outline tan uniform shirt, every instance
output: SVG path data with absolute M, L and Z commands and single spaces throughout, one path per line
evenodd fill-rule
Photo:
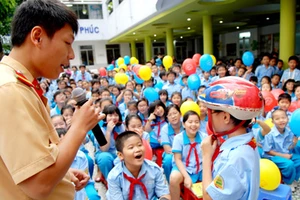
M 46 105 L 47 99 L 43 97 L 41 99 L 32 87 L 28 86 L 16 79 L 15 70 L 19 70 L 32 83 L 33 77 L 25 67 L 15 60 L 9 57 L 4 57 L 0 64 L 0 154 L 0 199 L 11 200 L 17 200 L 30 199 L 18 186 L 18 184 L 47 168 L 55 163 L 59 152 L 58 146 L 59 138 L 51 122 L 49 115 L 49 110 Z M 63 180 L 57 185 L 48 199 L 58 200 L 73 199 L 75 190 L 73 185 L 70 180 L 70 175 L 67 173 Z

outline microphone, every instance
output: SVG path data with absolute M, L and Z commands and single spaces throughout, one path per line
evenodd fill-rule
M 86 95 L 84 90 L 80 88 L 76 88 L 72 91 L 71 98 L 72 98 L 77 102 L 76 106 L 81 106 L 89 100 L 86 99 Z M 103 146 L 107 144 L 106 138 L 105 137 L 98 123 L 97 123 L 93 129 L 92 130 L 93 133 L 96 139 L 100 146 Z

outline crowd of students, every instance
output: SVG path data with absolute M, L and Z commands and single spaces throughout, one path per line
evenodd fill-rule
M 207 93 L 213 84 L 225 77 L 238 77 L 251 82 L 261 91 L 269 91 L 280 88 L 285 92 L 278 97 L 278 105 L 268 113 L 262 112 L 258 117 L 253 117 L 251 123 L 247 123 L 247 132 L 253 131 L 261 157 L 271 159 L 281 170 L 283 181 L 294 189 L 292 183 L 298 180 L 300 175 L 300 150 L 297 144 L 299 139 L 290 131 L 288 123 L 291 114 L 288 110 L 291 102 L 300 100 L 300 71 L 296 68 L 298 64 L 298 57 L 290 56 L 287 69 L 283 70 L 283 61 L 266 54 L 261 58 L 261 64 L 257 66 L 244 66 L 241 59 L 232 60 L 225 64 L 222 60 L 218 60 L 215 66 L 208 72 L 202 71 L 199 66 L 196 73 L 201 79 L 200 89 L 196 91 L 189 88 L 187 82 L 188 76 L 184 74 L 180 64 L 175 64 L 166 72 L 159 57 L 144 64 L 152 68 L 152 79 L 140 83 L 135 81 L 134 74 L 129 64 L 128 70 L 116 68 L 107 72 L 107 76 L 100 76 L 96 74 L 89 73 L 84 65 L 79 66 L 79 71 L 76 66 L 65 70 L 58 80 L 52 80 L 42 79 L 40 84 L 51 107 L 50 115 L 54 126 L 62 139 L 66 131 L 72 124 L 72 118 L 76 101 L 71 98 L 72 89 L 79 87 L 85 90 L 87 100 L 93 98 L 94 104 L 106 115 L 105 120 L 98 122 L 107 141 L 106 146 L 99 146 L 91 130 L 87 134 L 85 143 L 91 141 L 95 148 L 95 152 L 88 152 L 83 144 L 76 157 L 72 166 L 86 171 L 93 177 L 94 163 L 99 167 L 95 177 L 97 182 L 103 182 L 108 188 L 107 194 L 108 199 L 124 197 L 131 199 L 170 199 L 179 199 L 180 193 L 180 182 L 190 189 L 192 184 L 202 180 L 202 157 L 201 144 L 209 134 L 208 123 L 208 105 L 199 97 Z M 153 150 L 164 149 L 162 168 L 150 161 L 144 159 L 143 142 L 141 138 L 149 143 Z M 77 192 L 76 199 L 100 199 L 94 187 L 92 178 L 84 191 Z M 186 101 L 196 101 L 201 111 L 200 117 L 196 112 L 189 111 L 182 117 L 179 106 Z M 159 95 L 159 100 L 149 102 L 143 92 L 148 86 L 156 89 Z M 209 187 L 208 192 L 211 197 L 215 195 L 228 199 L 237 195 L 233 187 L 224 197 L 221 190 L 217 191 Z M 114 75 L 118 72 L 127 74 L 130 80 L 124 85 L 115 84 Z M 264 121 L 270 117 L 275 126 L 271 129 Z M 142 176 L 147 171 L 145 184 L 134 178 Z M 246 200 L 249 196 L 241 194 Z M 157 85 L 163 85 L 161 90 Z M 228 174 L 222 178 L 229 178 Z M 165 183 L 164 174 L 168 183 Z M 122 188 L 131 188 L 123 191 Z M 140 185 L 134 187 L 134 183 Z

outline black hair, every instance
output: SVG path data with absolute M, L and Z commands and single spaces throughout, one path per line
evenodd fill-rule
M 264 76 L 261 78 L 261 82 L 263 79 L 267 79 L 269 84 L 270 82 L 271 84 L 271 78 L 268 76 Z
M 251 76 L 249 80 L 249 81 L 258 82 L 258 78 L 255 76 Z
M 182 96 L 180 92 L 176 91 L 177 92 L 173 92 L 171 96 L 171 100 L 175 95 L 179 95 L 182 101 Z
M 53 96 L 54 101 L 59 94 L 64 94 L 65 96 L 64 91 L 60 90 L 59 90 L 55 92 Z
M 176 78 L 176 73 L 173 71 L 171 70 L 167 72 L 167 77 L 171 74 L 173 74 Z
M 142 143 L 142 138 L 136 133 L 132 131 L 126 131 L 124 132 L 123 132 L 116 137 L 115 143 L 116 149 L 117 151 L 122 153 L 123 152 L 124 144 L 126 140 L 132 137 L 138 137 L 141 141 Z
M 278 98 L 278 102 L 280 102 L 280 101 L 285 99 L 289 101 L 291 104 L 291 95 L 287 93 L 283 93 L 279 95 Z
M 160 78 L 162 79 L 163 76 L 166 76 L 166 72 L 165 71 L 161 71 L 159 75 Z
M 63 136 L 66 135 L 67 131 L 65 128 L 57 128 L 55 129 L 59 137 L 61 137 L 63 134 Z
M 113 102 L 111 98 L 101 98 L 103 99 L 99 99 L 100 106 L 100 108 L 102 104 L 104 101 L 108 101 L 112 104 L 110 105 L 113 105 Z M 96 105 L 96 102 L 95 103 Z
M 282 77 L 278 74 L 273 74 L 271 78 L 271 79 L 276 76 L 280 77 L 278 78 Z
M 140 104 L 138 103 L 144 102 L 142 101 L 146 102 L 147 106 L 149 105 L 149 101 L 145 98 L 142 98 L 138 100 L 137 102 L 137 106 Z
M 127 108 L 131 105 L 135 105 L 136 109 L 137 107 L 137 102 L 134 100 L 130 100 L 127 104 Z
M 299 87 L 300 87 L 300 81 L 296 81 L 294 85 L 294 89 L 293 87 L 294 91 Z
M 66 24 L 70 25 L 74 33 L 77 34 L 78 30 L 78 25 L 77 18 L 76 14 L 72 11 L 65 5 L 59 1 L 55 0 L 29 0 L 22 3 L 17 9 L 14 15 L 12 23 L 11 39 L 12 45 L 17 47 L 21 46 L 24 42 L 27 36 L 35 26 L 41 26 L 45 31 L 48 37 L 51 39 L 57 31 L 63 28 Z
M 166 114 L 167 116 L 172 108 L 176 109 L 180 114 L 180 109 L 178 105 L 174 104 L 169 105 L 166 109 Z
M 282 90 L 285 91 L 287 91 L 286 85 L 291 82 L 294 83 L 295 83 L 295 80 L 293 79 L 289 79 L 285 81 L 283 87 L 282 85 Z
M 72 110 L 74 112 L 75 112 L 75 108 L 71 105 L 64 105 L 61 110 L 61 114 L 63 114 L 65 110 L 71 109 L 69 110 Z
M 129 89 L 124 89 L 123 94 L 126 94 L 124 93 L 128 91 L 131 92 L 133 98 L 134 94 L 133 91 Z
M 277 65 L 278 63 L 279 62 L 283 63 L 283 60 L 279 59 L 278 60 Z
M 290 56 L 288 60 L 288 62 L 292 60 L 296 61 L 297 64 L 299 62 L 299 58 L 298 57 L 294 55 L 295 56 Z
M 86 66 L 83 64 L 82 63 L 79 67 L 79 70 L 81 68 L 85 68 L 86 70 Z
M 134 118 L 140 120 L 142 124 L 143 122 L 140 116 L 136 114 L 128 114 L 125 119 L 125 125 L 128 129 L 128 127 L 130 120 Z
M 104 125 L 102 126 L 107 126 L 107 119 L 106 119 L 108 114 L 112 114 L 116 113 L 119 117 L 119 121 L 116 125 L 116 126 L 120 126 L 122 123 L 122 116 L 120 112 L 119 108 L 114 105 L 108 105 L 110 106 L 106 106 L 103 110 L 103 113 L 107 116 L 102 120 L 104 121 Z
M 198 116 L 200 122 L 200 118 L 199 114 L 194 111 L 190 110 L 191 111 L 188 111 L 184 114 L 183 119 L 183 123 L 184 123 L 188 120 L 189 116 L 194 115 Z
M 100 94 L 99 91 L 99 89 L 92 89 L 91 94 Z
M 243 64 L 242 59 L 240 58 L 236 58 L 234 62 L 235 64 L 237 61 L 241 61 L 241 64 Z
M 264 55 L 263 53 L 262 60 L 263 58 L 264 57 L 268 57 L 270 61 L 271 57 L 269 53 L 265 53 Z
M 148 113 L 150 117 L 151 113 L 153 113 L 157 107 L 161 106 L 164 110 L 164 115 L 162 116 L 166 117 L 166 108 L 165 104 L 161 101 L 159 100 L 158 100 L 154 101 L 154 102 L 150 104 L 148 112 Z M 154 121 L 156 121 L 155 119 Z
M 102 95 L 102 93 L 106 91 L 107 92 L 110 94 L 110 90 L 109 92 L 108 88 L 104 87 L 106 88 L 102 88 L 99 90 L 99 94 Z
M 163 94 L 165 94 L 167 97 L 166 101 L 167 100 L 168 102 L 168 91 L 163 89 L 164 90 L 160 90 L 159 92 L 159 96 Z
M 100 85 L 100 80 L 96 79 L 93 79 L 91 82 L 92 87 L 95 83 L 99 83 Z

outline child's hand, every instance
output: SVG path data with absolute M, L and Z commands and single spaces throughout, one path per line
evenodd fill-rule
M 211 135 L 207 137 L 202 141 L 201 146 L 203 158 L 206 157 L 210 159 L 211 159 L 216 149 L 217 145 L 217 140 L 213 140 L 213 139 L 212 135 Z
M 114 129 L 115 125 L 113 121 L 109 121 L 107 125 L 107 132 L 110 132 Z
M 152 121 L 156 119 L 156 115 L 153 113 L 152 112 L 148 118 L 148 120 L 151 120 Z
M 189 189 L 191 188 L 193 183 L 192 182 L 191 178 L 188 176 L 189 177 L 185 177 L 184 180 L 184 186 Z
M 283 157 L 289 159 L 291 159 L 292 155 L 293 154 L 283 154 Z

